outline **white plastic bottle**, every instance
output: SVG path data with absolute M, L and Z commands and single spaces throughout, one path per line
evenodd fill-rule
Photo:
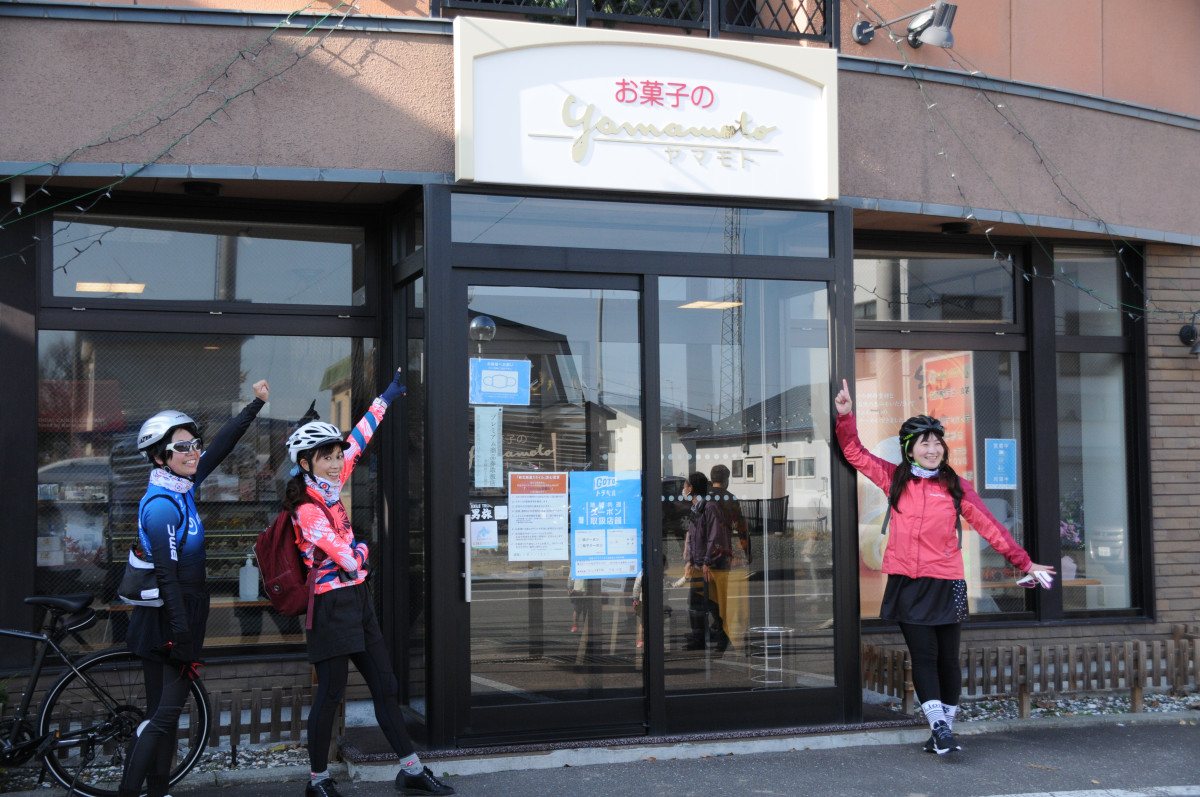
M 259 596 L 259 570 L 253 562 L 252 556 L 248 554 L 245 564 L 239 570 L 239 600 L 244 601 L 257 601 Z

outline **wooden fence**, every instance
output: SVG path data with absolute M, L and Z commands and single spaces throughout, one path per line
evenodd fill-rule
M 235 758 L 240 746 L 284 741 L 298 743 L 306 740 L 307 711 L 311 708 L 314 686 L 302 686 L 263 688 L 208 693 L 212 720 L 206 742 L 209 747 L 218 747 L 223 743 L 228 744 Z M 345 701 L 338 708 L 330 749 L 345 732 Z
M 1200 641 L 1184 634 L 1172 639 L 1062 645 L 969 647 L 961 653 L 964 698 L 977 699 L 992 696 L 1017 697 L 1019 717 L 1030 717 L 1034 695 L 1049 695 L 1065 692 L 1090 692 L 1129 691 L 1132 712 L 1142 711 L 1145 688 L 1163 688 L 1180 691 L 1197 688 Z M 863 687 L 901 700 L 905 712 L 911 711 L 915 702 L 908 651 L 902 648 L 887 648 L 864 644 L 862 648 Z

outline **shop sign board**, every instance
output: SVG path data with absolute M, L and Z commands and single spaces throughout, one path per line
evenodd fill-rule
M 469 182 L 803 200 L 837 199 L 837 52 L 829 49 L 459 17 L 455 19 L 456 180 Z

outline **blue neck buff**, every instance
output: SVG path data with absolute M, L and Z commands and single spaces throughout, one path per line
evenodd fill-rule
M 915 476 L 925 479 L 936 477 L 939 473 L 941 469 L 928 470 L 924 469 L 913 463 L 911 466 L 911 473 Z

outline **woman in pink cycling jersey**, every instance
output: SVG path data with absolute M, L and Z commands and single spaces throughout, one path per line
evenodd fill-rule
M 405 726 L 398 700 L 398 686 L 374 610 L 371 593 L 365 582 L 368 575 L 368 547 L 357 539 L 339 495 L 389 406 L 406 391 L 398 368 L 392 383 L 373 403 L 346 440 L 335 425 L 315 420 L 300 427 L 288 439 L 289 454 L 296 467 L 285 491 L 284 509 L 291 512 L 301 537 L 300 548 L 307 567 L 316 569 L 314 605 L 306 626 L 307 654 L 318 678 L 308 722 L 308 745 L 311 773 L 305 797 L 341 797 L 327 771 L 328 752 L 336 710 L 344 695 L 349 665 L 352 661 L 370 689 L 379 726 L 400 758 L 401 768 L 395 788 L 405 794 L 453 795 L 454 789 L 440 782 L 421 762 Z
M 881 569 L 888 577 L 879 617 L 897 622 L 912 657 L 912 681 L 932 733 L 924 751 L 940 755 L 961 749 L 951 732 L 961 690 L 959 655 L 961 624 L 969 616 L 962 552 L 960 514 L 1003 557 L 1047 588 L 1052 584 L 1053 567 L 1036 564 L 986 508 L 968 480 L 962 480 L 949 464 L 944 428 L 938 419 L 921 414 L 905 420 L 899 431 L 903 460 L 900 466 L 870 454 L 859 439 L 846 380 L 834 401 L 838 415 L 835 434 L 849 463 L 889 496 L 883 530 L 888 540 Z

